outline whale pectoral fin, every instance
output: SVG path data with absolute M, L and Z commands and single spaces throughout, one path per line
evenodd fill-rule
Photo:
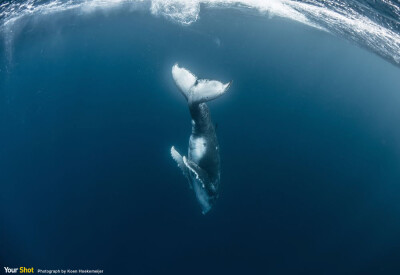
M 182 171 L 185 176 L 187 176 L 187 172 L 188 173 L 186 165 L 184 164 L 182 156 L 179 153 L 174 147 L 173 145 L 171 148 L 171 155 L 172 157 L 176 162 L 178 166 Z
M 173 145 L 171 148 L 171 155 L 172 157 L 176 162 L 178 166 L 181 170 L 184 176 L 189 180 L 189 175 L 188 173 L 189 173 L 188 169 L 184 162 L 182 157 L 176 149 L 175 149 Z M 190 181 L 189 182 L 189 184 L 192 189 L 190 182 Z
M 184 156 L 183 159 L 183 161 L 189 172 L 189 173 L 193 174 L 196 179 L 200 181 L 201 181 L 203 188 L 205 188 L 209 181 L 209 178 L 207 172 L 205 171 L 195 163 L 193 161 L 189 160 Z

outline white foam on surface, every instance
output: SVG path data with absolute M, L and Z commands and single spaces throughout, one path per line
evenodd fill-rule
M 400 34 L 384 24 L 381 25 L 357 11 L 346 2 L 330 0 L 323 1 L 309 0 L 305 2 L 289 0 L 54 0 L 43 3 L 37 0 L 3 2 L 0 6 L 0 15 L 2 28 L 14 24 L 21 18 L 32 15 L 52 14 L 69 10 L 75 10 L 86 13 L 101 9 L 107 10 L 124 6 L 128 6 L 133 9 L 140 7 L 147 8 L 154 16 L 161 16 L 184 25 L 189 25 L 198 20 L 202 7 L 221 8 L 239 7 L 244 10 L 253 10 L 262 15 L 284 17 L 314 27 L 331 31 L 370 49 L 395 63 L 400 65 Z M 386 0 L 384 4 L 396 14 L 400 14 L 400 6 Z

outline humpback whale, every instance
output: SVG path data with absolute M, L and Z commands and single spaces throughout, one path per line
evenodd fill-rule
M 205 103 L 222 95 L 230 88 L 232 81 L 225 83 L 215 80 L 199 79 L 188 70 L 176 64 L 172 68 L 172 76 L 178 88 L 187 101 L 192 121 L 192 132 L 189 141 L 188 153 L 187 157 L 182 155 L 172 146 L 171 151 L 171 155 L 189 182 L 190 187 L 193 189 L 197 199 L 200 204 L 203 214 L 206 214 L 211 208 L 218 197 L 218 192 L 220 181 L 220 162 L 219 147 L 214 125 L 212 122 L 208 107 Z

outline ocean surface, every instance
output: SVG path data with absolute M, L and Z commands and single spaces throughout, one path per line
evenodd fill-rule
M 400 3 L 394 0 L 282 1 L 184 1 L 26 0 L 28 1 L 0 1 L 0 268 L 25 266 L 37 269 L 103 269 L 106 274 L 400 274 Z M 227 94 L 209 104 L 213 120 L 216 124 L 221 154 L 221 179 L 220 196 L 212 210 L 204 216 L 194 195 L 170 155 L 171 145 L 186 153 L 191 126 L 187 104 L 173 82 L 170 68 L 177 62 L 200 77 L 234 82 Z

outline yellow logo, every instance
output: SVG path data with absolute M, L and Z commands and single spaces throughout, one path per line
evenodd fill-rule
M 29 268 L 24 267 L 20 267 L 20 273 L 34 273 L 34 269 L 33 267 Z

